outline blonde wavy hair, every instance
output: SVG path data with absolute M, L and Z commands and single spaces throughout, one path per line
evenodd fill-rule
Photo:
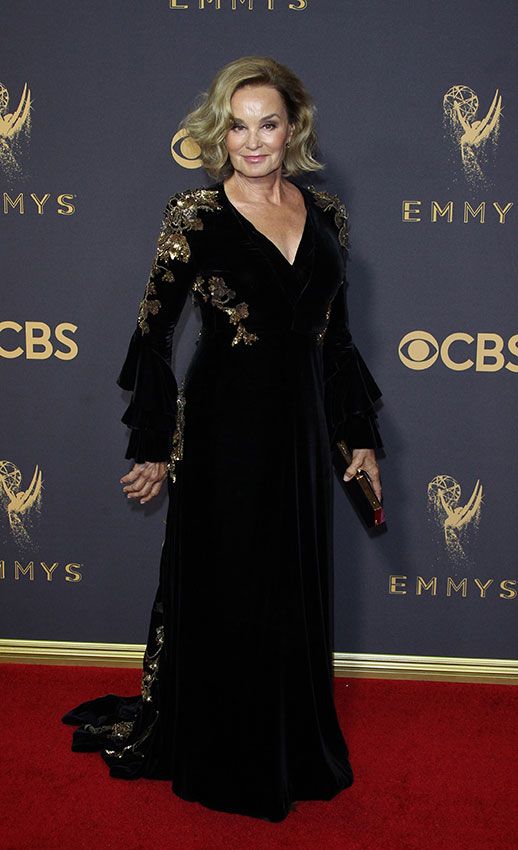
M 220 69 L 211 83 L 208 91 L 200 93 L 201 102 L 180 121 L 178 129 L 183 129 L 191 139 L 199 145 L 201 151 L 200 158 L 207 173 L 216 180 L 223 180 L 230 176 L 234 170 L 228 154 L 225 139 L 228 131 L 232 125 L 233 118 L 230 102 L 235 91 L 246 85 L 268 85 L 274 87 L 282 97 L 288 114 L 288 121 L 295 125 L 290 144 L 285 153 L 282 169 L 283 176 L 295 175 L 304 172 L 321 170 L 326 167 L 313 156 L 318 143 L 314 125 L 316 108 L 311 97 L 300 80 L 289 68 L 270 57 L 256 56 L 244 56 L 232 61 Z

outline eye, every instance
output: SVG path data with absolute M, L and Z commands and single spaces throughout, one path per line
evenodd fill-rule
M 263 125 L 265 127 L 270 127 L 274 129 L 278 126 L 274 123 L 268 122 Z

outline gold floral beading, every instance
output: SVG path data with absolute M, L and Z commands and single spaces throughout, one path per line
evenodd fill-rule
M 157 677 L 159 665 L 159 658 L 164 642 L 164 625 L 158 625 L 154 632 L 154 641 L 155 647 L 152 653 L 148 644 L 144 656 L 141 680 L 141 693 L 143 702 L 153 703 L 152 686 Z M 140 757 L 144 758 L 144 752 L 140 749 L 142 744 L 149 736 L 158 719 L 159 711 L 157 707 L 152 704 L 153 717 L 140 734 L 134 741 L 120 748 L 114 749 L 103 748 L 105 753 L 118 759 L 122 759 L 126 753 L 131 752 Z M 131 733 L 136 721 L 117 721 L 111 728 L 111 738 L 117 742 L 126 739 Z
M 208 291 L 204 288 L 205 281 L 202 275 L 197 275 L 192 287 L 193 291 L 199 293 L 205 302 L 210 298 L 212 305 L 226 313 L 231 323 L 237 326 L 235 335 L 232 340 L 232 347 L 242 341 L 248 345 L 260 339 L 257 334 L 247 331 L 241 320 L 250 316 L 247 302 L 241 302 L 233 306 L 227 306 L 236 296 L 235 291 L 228 287 L 223 278 L 214 275 L 209 277 L 207 283 Z
M 138 320 L 138 324 L 143 334 L 149 332 L 149 326 L 147 322 L 147 318 L 149 314 L 156 315 L 161 307 L 161 302 L 157 299 L 151 297 L 157 294 L 155 284 L 152 276 L 150 276 L 144 294 L 144 296 L 139 305 Z
M 141 682 L 141 692 L 143 700 L 148 702 L 152 701 L 151 687 L 156 678 L 159 665 L 159 657 L 164 641 L 164 625 L 159 625 L 155 631 L 155 643 L 156 647 L 153 653 L 149 653 L 149 647 L 146 647 L 143 664 L 143 668 Z
M 349 246 L 348 225 L 348 215 L 347 210 L 344 204 L 337 195 L 333 195 L 322 190 L 317 190 L 312 184 L 305 187 L 313 193 L 317 205 L 325 211 L 330 210 L 334 210 L 334 222 L 338 230 L 338 237 L 340 245 L 347 250 Z
M 323 328 L 317 333 L 317 340 L 318 344 L 322 344 L 323 342 L 329 321 L 331 312 L 331 308 L 332 302 L 330 302 L 325 315 L 324 324 Z
M 130 734 L 134 726 L 135 721 L 119 721 L 114 724 L 112 730 L 111 737 L 118 740 L 127 738 Z
M 183 380 L 178 392 L 177 401 L 176 425 L 172 440 L 172 447 L 170 455 L 170 459 L 167 465 L 168 473 L 173 483 L 176 481 L 176 464 L 183 459 L 183 446 L 185 418 L 185 402 L 184 387 Z
M 138 749 L 149 736 L 154 726 L 158 719 L 158 709 L 157 709 L 153 718 L 153 719 L 138 738 L 130 744 L 128 744 L 120 749 L 115 750 L 106 748 L 104 750 L 105 753 L 111 756 L 119 759 L 123 758 L 126 752 L 133 752 L 141 758 L 144 758 L 144 753 Z
M 189 261 L 190 257 L 190 248 L 187 239 L 183 233 L 165 230 L 160 233 L 157 245 L 157 255 L 161 258 L 174 260 L 178 260 L 185 263 Z
M 188 263 L 191 256 L 190 247 L 185 232 L 192 230 L 202 230 L 204 225 L 199 213 L 200 210 L 215 211 L 223 208 L 218 201 L 218 190 L 194 189 L 177 193 L 170 198 L 167 204 L 157 244 L 156 254 L 151 269 L 149 279 L 139 306 L 137 321 L 143 335 L 149 332 L 148 316 L 157 314 L 162 305 L 157 296 L 155 281 L 159 276 L 165 283 L 174 283 L 175 277 L 168 264 L 172 261 Z

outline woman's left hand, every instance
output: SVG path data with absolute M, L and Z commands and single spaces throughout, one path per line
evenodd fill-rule
M 371 448 L 357 449 L 352 449 L 352 462 L 346 470 L 343 477 L 344 481 L 347 481 L 355 475 L 359 468 L 365 471 L 368 475 L 375 493 L 380 503 L 382 496 L 381 479 L 379 467 L 376 458 L 375 450 Z
M 134 463 L 132 470 L 120 479 L 120 483 L 126 485 L 122 488 L 128 499 L 139 499 L 140 504 L 145 504 L 159 493 L 163 482 L 167 475 L 167 465 L 165 461 L 155 462 L 146 462 L 142 463 Z

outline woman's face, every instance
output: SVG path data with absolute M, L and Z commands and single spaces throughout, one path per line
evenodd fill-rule
M 234 119 L 225 139 L 230 159 L 234 170 L 247 177 L 258 177 L 267 175 L 282 167 L 286 143 L 291 138 L 294 126 L 288 123 L 287 111 L 281 96 L 275 87 L 263 85 L 246 85 L 235 92 L 231 99 L 232 114 Z

